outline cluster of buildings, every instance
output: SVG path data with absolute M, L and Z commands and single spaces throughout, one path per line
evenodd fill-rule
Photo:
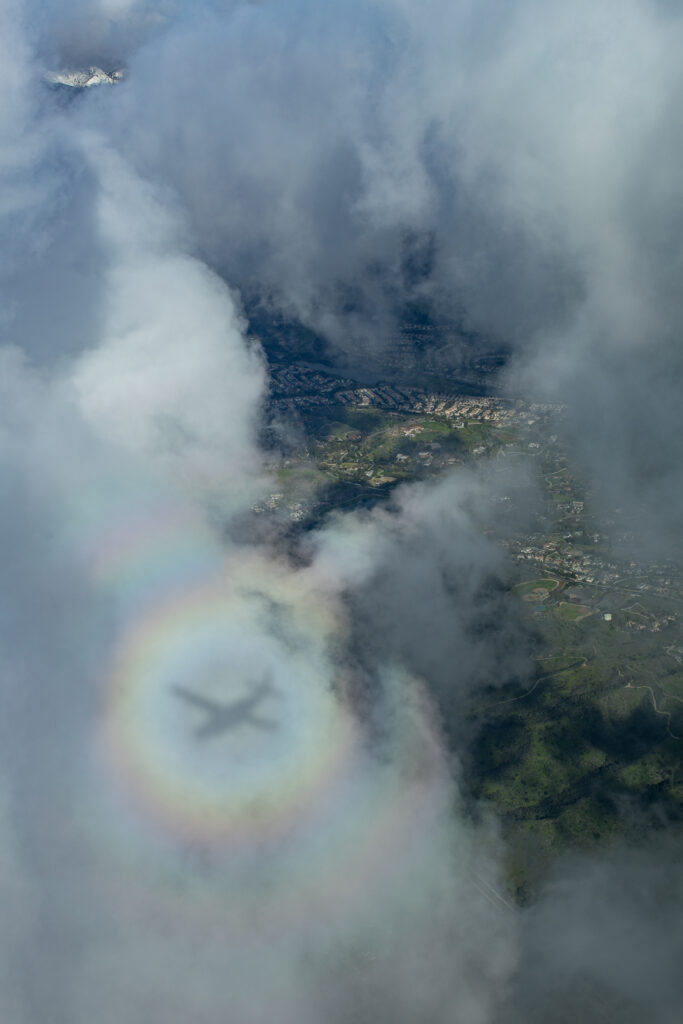
M 409 414 L 422 414 L 442 416 L 459 421 L 487 422 L 502 425 L 525 424 L 532 425 L 556 412 L 558 407 L 548 404 L 532 404 L 490 396 L 470 396 L 448 391 L 427 391 L 417 388 L 387 383 L 359 387 L 354 381 L 296 365 L 274 369 L 271 379 L 271 409 L 283 412 L 311 411 L 335 404 L 352 407 L 372 408 Z
M 568 543 L 563 545 L 535 537 L 520 539 L 508 539 L 505 545 L 518 562 L 534 563 L 546 570 L 553 571 L 572 581 L 605 587 L 612 587 L 623 582 L 631 591 L 661 596 L 675 596 L 683 599 L 683 580 L 676 581 L 672 579 L 672 568 L 659 563 L 638 563 L 632 562 L 616 563 Z
M 283 492 L 271 493 L 268 498 L 261 502 L 255 503 L 251 506 L 252 512 L 256 514 L 271 513 L 282 511 L 286 512 L 290 521 L 297 522 L 303 521 L 308 514 L 309 510 L 303 502 L 297 501 L 291 501 L 285 502 L 285 496 Z
M 676 621 L 676 601 L 683 607 L 683 579 L 672 566 L 655 563 L 619 562 L 605 555 L 600 545 L 602 535 L 587 525 L 585 504 L 549 429 L 562 407 L 550 404 L 515 401 L 491 395 L 465 395 L 444 389 L 433 391 L 391 383 L 359 385 L 357 381 L 318 369 L 294 364 L 272 369 L 270 406 L 274 411 L 303 413 L 335 405 L 357 408 L 376 408 L 387 412 L 443 417 L 456 427 L 479 423 L 521 429 L 529 448 L 540 453 L 556 452 L 555 469 L 546 477 L 549 491 L 547 530 L 527 537 L 506 537 L 500 541 L 518 563 L 555 576 L 577 591 L 568 597 L 603 611 L 606 619 L 615 610 L 623 611 L 626 629 L 656 632 Z M 325 461 L 348 474 L 361 474 L 372 487 L 392 481 L 394 477 L 358 457 L 344 446 Z M 434 442 L 411 454 L 397 452 L 392 472 L 400 476 L 403 464 L 413 460 L 417 466 L 443 468 L 461 461 L 450 452 L 440 452 L 441 444 Z M 253 510 L 257 512 L 278 511 L 295 521 L 304 519 L 308 510 L 299 502 L 288 503 L 282 494 L 275 494 Z M 644 598 L 665 598 L 671 608 L 671 614 L 631 614 L 626 606 L 640 595 Z M 414 442 L 425 428 L 408 424 L 401 433 Z M 563 540 L 548 539 L 552 528 L 565 535 Z M 484 454 L 485 448 L 482 444 L 470 453 L 475 456 Z M 359 440 L 361 436 L 349 431 L 345 440 Z M 315 445 L 323 449 L 327 446 L 319 441 Z

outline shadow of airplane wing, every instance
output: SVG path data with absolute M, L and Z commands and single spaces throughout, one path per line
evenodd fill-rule
M 203 711 L 208 714 L 215 715 L 221 712 L 222 706 L 218 703 L 203 697 L 179 686 L 173 686 L 172 692 L 186 702 Z

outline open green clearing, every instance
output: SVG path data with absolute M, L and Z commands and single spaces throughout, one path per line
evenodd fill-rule
M 311 443 L 306 457 L 322 472 L 316 483 L 318 511 L 333 506 L 338 485 L 355 485 L 366 491 L 370 488 L 376 495 L 375 501 L 402 481 L 431 477 L 473 457 L 491 454 L 502 444 L 502 438 L 507 435 L 491 424 L 469 422 L 457 427 L 454 420 L 430 414 L 413 414 L 362 407 L 326 406 L 306 413 L 304 417 Z
M 542 619 L 542 650 L 530 682 L 509 685 L 489 694 L 490 704 L 479 700 L 472 719 L 477 728 L 465 777 L 477 798 L 490 802 L 501 816 L 513 850 L 509 865 L 509 884 L 522 900 L 527 898 L 538 875 L 539 862 L 546 863 L 568 846 L 589 847 L 615 835 L 636 833 L 652 822 L 683 819 L 683 741 L 671 736 L 683 736 L 683 666 L 666 653 L 656 633 L 626 634 L 596 615 L 568 620 L 559 614 Z M 566 605 L 581 612 L 581 606 Z
M 544 578 L 526 582 L 519 584 L 515 587 L 515 591 L 522 596 L 530 594 L 539 589 L 545 590 L 551 592 L 557 589 L 560 584 L 556 579 Z
M 572 604 L 568 602 L 561 602 L 556 609 L 556 614 L 562 619 L 566 621 L 576 621 L 586 617 L 592 613 L 591 609 L 584 605 Z

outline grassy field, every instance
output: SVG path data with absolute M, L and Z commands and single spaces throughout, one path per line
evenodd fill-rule
M 580 605 L 564 605 L 579 614 L 567 619 L 557 605 L 558 614 L 542 618 L 542 651 L 530 683 L 505 686 L 486 705 L 479 704 L 471 716 L 475 734 L 465 775 L 475 797 L 490 802 L 502 818 L 510 843 L 509 883 L 520 899 L 527 899 L 539 875 L 539 867 L 570 846 L 588 847 L 620 834 L 633 834 L 657 821 L 683 819 L 683 741 L 674 737 L 683 735 L 683 667 L 667 654 L 659 636 L 648 633 L 627 634 L 593 614 L 585 619 Z M 523 586 L 538 586 L 537 580 Z
M 559 585 L 558 580 L 547 578 L 543 578 L 518 584 L 515 588 L 515 592 L 522 596 L 530 594 L 537 589 L 541 589 L 550 592 L 556 590 Z
M 561 602 L 556 608 L 556 614 L 562 619 L 566 621 L 576 621 L 586 617 L 592 613 L 591 609 L 584 605 L 573 604 L 566 602 Z

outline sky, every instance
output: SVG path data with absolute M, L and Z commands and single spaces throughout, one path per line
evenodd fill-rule
M 471 338 L 510 355 L 500 383 L 513 394 L 565 404 L 568 442 L 597 500 L 621 509 L 632 528 L 634 553 L 677 553 L 681 535 L 680 288 L 681 15 L 672 4 L 650 0 L 588 2 L 345 0 L 341 3 L 143 0 L 8 0 L 0 12 L 0 517 L 0 702 L 0 1011 L 7 1022 L 236 1022 L 251 1024 L 373 1021 L 479 1024 L 677 1020 L 683 879 L 666 832 L 641 850 L 569 858 L 556 866 L 533 906 L 518 909 L 504 892 L 504 841 L 491 810 L 466 808 L 460 791 L 462 731 L 438 714 L 443 702 L 530 670 L 529 640 L 500 595 L 503 556 L 480 531 L 496 507 L 499 482 L 469 472 L 401 490 L 389 509 L 335 517 L 315 531 L 294 561 L 276 544 L 241 541 L 234 525 L 272 486 L 258 439 L 267 397 L 266 357 L 248 322 L 252 310 L 296 320 L 325 339 L 330 360 L 361 368 L 379 360 L 408 303 L 461 328 L 446 357 L 457 367 Z M 265 678 L 273 685 L 262 712 L 277 723 L 273 732 L 245 728 L 222 745 L 196 743 L 193 710 L 170 696 L 178 685 L 236 701 Z M 126 70 L 121 85 L 92 88 L 70 100 L 45 83 L 50 71 L 91 66 Z

